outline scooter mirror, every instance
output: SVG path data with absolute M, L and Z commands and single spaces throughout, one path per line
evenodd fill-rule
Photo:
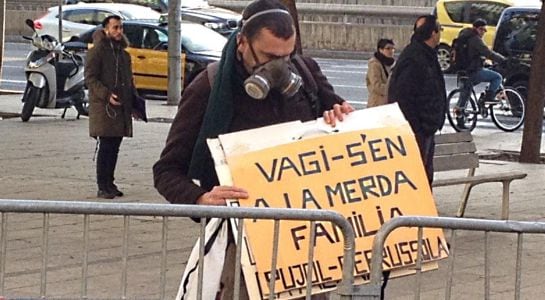
M 26 19 L 25 21 L 26 25 L 30 27 L 33 31 L 35 31 L 34 24 L 34 22 L 30 19 Z

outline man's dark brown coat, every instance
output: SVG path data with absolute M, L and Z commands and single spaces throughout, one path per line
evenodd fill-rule
M 179 110 L 173 122 L 163 151 L 159 160 L 153 167 L 155 187 L 170 203 L 185 204 L 195 204 L 198 198 L 208 190 L 196 185 L 188 175 L 188 170 L 196 140 L 205 114 L 211 89 L 208 77 L 208 70 L 203 70 L 185 90 L 181 101 Z M 265 100 L 256 100 L 247 95 L 243 87 L 240 85 L 233 88 L 234 99 L 234 113 L 229 132 L 237 131 L 297 120 L 308 121 L 316 118 L 316 114 L 313 110 L 309 101 L 305 96 L 302 89 L 292 98 L 286 99 L 271 92 Z M 335 94 L 333 88 L 316 63 L 312 58 L 304 57 L 303 58 L 318 87 L 317 96 L 322 112 L 332 108 L 334 104 L 341 104 L 344 100 L 339 96 Z M 244 79 L 249 76 L 242 66 L 242 62 L 237 62 L 237 72 Z
M 132 137 L 132 106 L 134 86 L 132 80 L 131 58 L 129 54 L 123 49 L 129 46 L 125 38 L 118 42 L 112 41 L 105 35 L 104 31 L 99 29 L 93 35 L 93 46 L 88 53 L 85 68 L 85 82 L 89 90 L 89 132 L 90 136 L 95 137 L 99 136 L 104 137 Z M 108 103 L 111 93 L 118 95 L 118 100 L 123 104 L 120 106 L 114 106 Z M 117 86 L 116 87 L 116 74 L 117 76 Z

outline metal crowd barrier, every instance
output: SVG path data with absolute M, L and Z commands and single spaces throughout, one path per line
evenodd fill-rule
M 517 233 L 517 243 L 515 271 L 515 276 L 514 299 L 518 300 L 521 299 L 522 254 L 523 246 L 523 234 L 545 234 L 545 223 L 540 222 L 507 221 L 474 219 L 464 218 L 436 217 L 421 217 L 401 216 L 384 223 L 375 236 L 373 245 L 370 272 L 370 276 L 371 280 L 369 284 L 358 287 L 358 294 L 361 295 L 361 299 L 380 299 L 381 295 L 382 265 L 382 255 L 373 255 L 376 253 L 382 253 L 386 239 L 391 232 L 400 227 L 418 227 L 418 254 L 416 269 L 416 282 L 414 285 L 414 293 L 415 299 L 420 299 L 421 287 L 421 274 L 422 240 L 423 228 L 435 228 L 452 229 L 452 233 L 449 240 L 450 246 L 450 254 L 448 260 L 448 270 L 447 280 L 445 288 L 445 300 L 451 299 L 451 293 L 454 267 L 455 255 L 454 250 L 456 239 L 456 230 L 475 231 L 484 231 L 484 251 L 484 299 L 491 299 L 490 286 L 490 262 L 489 251 L 490 247 L 489 238 L 489 232 L 506 233 Z
M 9 213 L 34 213 L 43 214 L 41 255 L 40 296 L 44 300 L 47 296 L 47 282 L 49 247 L 49 232 L 50 214 L 60 214 L 83 215 L 83 225 L 80 299 L 88 299 L 88 291 L 89 215 L 102 215 L 123 216 L 123 235 L 120 298 L 127 299 L 127 274 L 129 239 L 129 221 L 132 216 L 145 216 L 162 217 L 162 222 L 160 282 L 160 299 L 165 299 L 165 293 L 167 261 L 167 243 L 168 217 L 185 217 L 200 218 L 200 224 L 201 248 L 200 257 L 204 256 L 204 238 L 206 219 L 214 217 L 241 219 L 238 223 L 238 232 L 242 233 L 243 219 L 265 219 L 274 220 L 275 226 L 273 247 L 277 249 L 279 242 L 279 222 L 283 220 L 301 220 L 310 222 L 310 228 L 314 228 L 315 222 L 320 221 L 330 222 L 336 225 L 341 229 L 344 240 L 344 259 L 342 280 L 337 287 L 337 296 L 341 299 L 352 299 L 353 288 L 354 250 L 354 230 L 343 216 L 333 211 L 304 209 L 242 208 L 188 205 L 129 203 L 108 203 L 64 201 L 18 200 L 0 199 L 0 296 L 5 294 L 5 273 L 7 246 L 9 233 L 7 229 Z M 235 296 L 240 285 L 240 268 L 235 268 Z M 312 281 L 312 263 L 308 263 L 309 267 L 307 285 L 308 292 Z M 202 268 L 203 264 L 199 264 L 199 291 L 202 291 Z M 271 279 L 275 279 L 276 259 L 272 257 L 272 274 Z M 237 256 L 236 265 L 240 265 L 240 243 L 237 243 Z M 274 298 L 274 284 L 269 283 L 271 288 L 270 299 Z M 311 234 L 308 245 L 313 245 L 315 236 Z M 312 261 L 312 249 L 309 253 L 309 262 Z

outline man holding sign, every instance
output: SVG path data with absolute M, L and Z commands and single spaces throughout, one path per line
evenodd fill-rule
M 323 116 L 326 123 L 335 126 L 336 121 L 343 121 L 343 115 L 354 111 L 353 107 L 337 95 L 317 64 L 313 59 L 294 54 L 296 37 L 294 23 L 286 7 L 277 0 L 255 0 L 244 9 L 241 30 L 237 33 L 232 34 L 224 49 L 220 62 L 201 72 L 184 91 L 179 110 L 173 122 L 160 158 L 153 168 L 155 188 L 172 204 L 225 205 L 226 199 L 246 199 L 249 195 L 243 188 L 229 186 L 220 186 L 214 168 L 214 163 L 206 144 L 206 139 L 216 137 L 221 134 L 297 120 L 308 121 Z M 200 185 L 194 184 L 195 179 Z

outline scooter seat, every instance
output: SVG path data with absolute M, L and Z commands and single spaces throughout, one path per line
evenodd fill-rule
M 64 77 L 67 77 L 73 73 L 76 68 L 76 67 L 72 61 L 68 60 L 60 60 L 62 61 L 58 61 L 56 65 L 56 72 L 58 76 L 60 75 Z

